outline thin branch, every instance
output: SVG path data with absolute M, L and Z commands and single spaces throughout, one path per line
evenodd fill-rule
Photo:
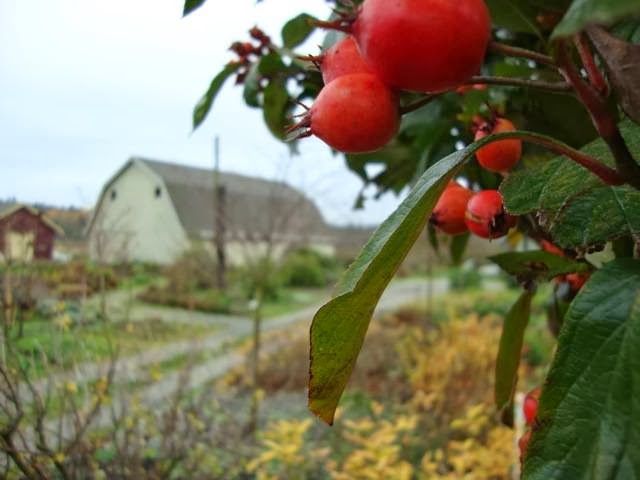
M 560 93 L 569 94 L 572 90 L 572 86 L 566 82 L 552 82 L 537 80 L 532 80 L 520 78 L 484 76 L 475 76 L 470 78 L 466 85 L 479 84 L 500 85 L 505 86 L 526 87 L 548 91 L 554 93 Z
M 584 81 L 572 60 L 565 42 L 558 42 L 558 61 L 564 76 L 573 86 L 578 96 L 589 112 L 593 123 L 600 135 L 608 145 L 614 157 L 617 171 L 621 177 L 625 179 L 625 182 L 640 190 L 640 166 L 633 157 L 618 127 L 616 112 L 612 111 L 607 102 L 594 87 Z
M 574 36 L 574 43 L 580 56 L 583 65 L 587 73 L 592 86 L 605 98 L 609 95 L 609 87 L 602 73 L 596 64 L 593 52 L 587 40 L 586 36 L 582 33 L 579 33 Z
M 555 60 L 550 56 L 541 53 L 526 49 L 509 45 L 494 41 L 489 44 L 489 50 L 492 52 L 501 54 L 512 57 L 523 58 L 529 59 L 541 64 L 548 65 L 557 68 Z
M 594 158 L 561 142 L 552 140 L 545 136 L 533 133 L 516 131 L 514 132 L 507 132 L 499 134 L 493 141 L 498 141 L 507 138 L 515 138 L 542 146 L 558 154 L 563 155 L 590 171 L 608 185 L 615 186 L 622 185 L 628 183 L 626 179 L 619 175 L 617 171 L 601 163 Z
M 431 94 L 426 96 L 414 102 L 404 106 L 400 107 L 400 114 L 403 115 L 417 110 L 430 103 L 435 99 L 441 95 L 439 94 Z

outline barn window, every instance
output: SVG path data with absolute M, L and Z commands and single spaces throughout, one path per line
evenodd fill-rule
M 113 202 L 116 198 L 117 196 L 117 194 L 116 190 L 112 190 L 111 193 L 111 199 Z
M 155 197 L 158 198 L 161 196 L 162 192 L 161 187 L 160 188 L 159 186 L 155 188 Z

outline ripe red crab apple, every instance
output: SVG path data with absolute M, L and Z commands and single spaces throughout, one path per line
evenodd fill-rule
M 486 169 L 495 172 L 506 172 L 511 170 L 521 158 L 522 148 L 522 142 L 518 139 L 507 139 L 493 142 L 479 149 L 476 153 L 476 157 L 480 165 Z M 516 129 L 513 123 L 507 119 L 503 118 L 496 118 L 494 121 L 486 122 L 477 127 L 475 135 L 475 140 L 477 141 L 491 134 L 496 134 L 506 132 L 515 131 Z
M 337 78 L 344 75 L 356 73 L 365 73 L 374 74 L 373 70 L 363 59 L 358 46 L 353 36 L 349 35 L 324 52 L 316 59 L 320 67 L 325 85 Z
M 322 89 L 314 104 L 298 123 L 289 128 L 289 132 L 297 132 L 297 138 L 309 136 L 313 134 L 335 149 L 347 153 L 360 153 L 374 151 L 384 146 L 396 133 L 400 124 L 399 101 L 397 95 L 374 75 L 359 73 L 340 76 L 331 82 Z
M 465 221 L 465 216 L 467 204 L 469 200 L 473 195 L 473 191 L 462 186 L 455 182 L 450 182 L 440 197 L 433 211 L 429 221 L 433 225 L 443 232 L 452 235 L 457 235 L 467 232 L 468 228 Z
M 475 194 L 468 202 L 465 217 L 466 223 L 470 231 L 479 236 L 485 238 L 493 239 L 501 237 L 507 234 L 509 229 L 515 226 L 516 222 L 516 218 L 510 215 L 504 210 L 503 199 L 501 194 L 496 190 L 485 190 Z
M 437 92 L 456 88 L 480 71 L 490 37 L 491 19 L 484 0 L 366 0 L 360 7 L 352 29 L 365 61 L 374 68 L 383 81 L 399 89 L 423 92 Z
M 531 426 L 533 424 L 537 411 L 539 398 L 541 393 L 541 387 L 537 387 L 529 392 L 525 397 L 523 405 L 523 412 L 525 417 L 525 421 L 527 425 Z

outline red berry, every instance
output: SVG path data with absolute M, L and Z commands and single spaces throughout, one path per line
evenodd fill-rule
M 457 87 L 479 72 L 490 37 L 491 20 L 484 0 L 366 0 L 361 6 L 353 27 L 353 31 L 363 56 L 386 83 L 400 89 L 422 92 L 439 92 Z
M 521 140 L 515 139 L 508 139 L 499 141 L 493 142 L 481 148 L 476 152 L 476 156 L 481 166 L 488 170 L 496 172 L 505 172 L 511 170 L 519 160 L 521 156 L 522 146 Z M 503 118 L 497 118 L 494 124 L 491 125 L 487 124 L 477 129 L 475 136 L 475 141 L 479 140 L 491 134 L 495 134 L 504 132 L 515 131 L 516 129 L 512 122 Z
M 535 388 L 525 396 L 523 407 L 523 411 L 525 419 L 527 425 L 532 425 L 535 418 L 538 406 L 538 402 L 541 392 L 540 386 Z
M 575 293 L 579 292 L 589 278 L 591 273 L 573 273 L 565 275 L 565 281 L 569 282 L 571 292 L 575 294 Z
M 507 234 L 508 230 L 516 224 L 516 218 L 506 213 L 504 209 L 502 195 L 496 190 L 485 190 L 475 194 L 468 202 L 465 216 L 465 220 L 469 230 L 480 237 L 492 239 L 501 237 Z
M 360 153 L 378 150 L 393 138 L 398 129 L 400 121 L 398 96 L 374 75 L 361 73 L 341 76 L 332 81 L 322 89 L 311 109 L 300 122 L 288 130 L 308 129 L 298 134 L 298 138 L 314 134 L 334 149 L 348 153 Z
M 518 444 L 520 452 L 520 458 L 521 462 L 523 462 L 525 458 L 528 445 L 531 438 L 532 433 L 531 430 L 527 430 L 518 441 Z
M 430 223 L 445 233 L 452 235 L 456 235 L 469 231 L 465 221 L 465 214 L 468 201 L 473 196 L 473 192 L 455 182 L 450 182 L 439 199 L 434 209 L 430 218 Z
M 559 256 L 565 256 L 564 252 L 560 248 L 556 246 L 552 243 L 548 241 L 543 239 L 540 243 L 543 250 L 547 252 L 552 253 Z
M 320 65 L 324 83 L 328 84 L 336 78 L 347 74 L 360 73 L 368 73 L 373 74 L 374 72 L 370 66 L 363 59 L 358 46 L 353 36 L 348 36 L 343 39 L 324 52 L 320 58 Z

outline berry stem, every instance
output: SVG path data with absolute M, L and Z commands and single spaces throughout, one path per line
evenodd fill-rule
M 550 56 L 538 52 L 493 41 L 489 45 L 489 50 L 492 52 L 502 54 L 508 56 L 529 59 L 541 64 L 557 67 L 555 60 Z
M 312 20 L 311 24 L 319 28 L 334 30 L 340 31 L 348 34 L 352 34 L 352 25 L 353 21 L 349 19 L 345 18 L 341 18 L 331 21 L 316 20 Z
M 574 88 L 579 98 L 589 112 L 593 123 L 600 135 L 607 144 L 615 160 L 617 173 L 629 184 L 640 190 L 640 166 L 633 157 L 617 125 L 617 113 L 610 108 L 607 102 L 594 87 L 584 80 L 570 57 L 567 45 L 564 41 L 558 43 L 557 56 L 561 71 L 567 80 Z
M 508 138 L 515 138 L 542 146 L 553 152 L 567 157 L 583 167 L 590 171 L 608 185 L 618 186 L 628 182 L 615 170 L 601 163 L 592 157 L 563 143 L 545 136 L 529 132 L 516 131 L 514 132 L 505 132 L 491 138 L 490 143 Z
M 567 94 L 571 93 L 572 89 L 571 85 L 566 82 L 551 82 L 518 78 L 506 77 L 480 76 L 472 76 L 466 84 L 466 85 L 479 84 L 485 84 L 522 87 L 528 87 L 548 91 L 554 93 L 563 93 Z
M 579 33 L 574 36 L 574 43 L 580 56 L 583 65 L 587 73 L 592 86 L 604 97 L 607 97 L 609 93 L 609 87 L 602 73 L 596 64 L 593 52 L 587 40 L 586 36 L 582 33 Z
M 439 94 L 430 94 L 432 95 L 427 95 L 420 99 L 414 102 L 404 106 L 400 107 L 400 114 L 403 115 L 417 110 L 430 103 L 435 99 L 441 95 Z

